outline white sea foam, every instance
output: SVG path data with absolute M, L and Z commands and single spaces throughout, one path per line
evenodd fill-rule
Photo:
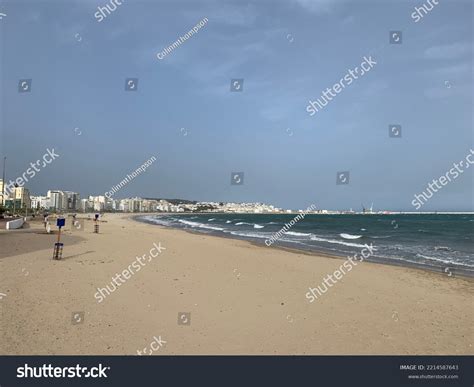
M 139 218 L 141 219 L 154 224 L 168 226 L 172 223 L 172 220 L 160 218 L 157 218 L 150 215 L 151 216 L 144 216 Z
M 200 228 L 213 230 L 218 231 L 223 231 L 224 229 L 219 227 L 215 227 L 206 225 L 201 223 L 188 221 L 180 219 L 179 222 L 185 224 L 189 226 L 194 227 Z
M 262 234 L 255 233 L 249 232 L 243 232 L 231 231 L 230 234 L 238 236 L 249 237 L 263 239 L 265 239 L 269 236 Z
M 355 235 L 344 233 L 340 233 L 342 234 L 339 234 L 342 238 L 351 240 L 356 239 L 358 239 L 362 237 L 361 235 Z
M 285 233 L 286 235 L 301 236 L 309 236 L 313 234 L 309 233 L 303 233 L 291 231 L 289 231 Z
M 418 257 L 420 257 L 429 260 L 445 263 L 445 264 L 468 267 L 473 267 L 474 269 L 474 265 L 469 264 L 465 263 L 460 263 L 450 260 L 443 259 L 438 257 L 433 257 L 425 255 L 419 253 L 415 255 Z
M 264 226 L 252 223 L 243 222 L 239 222 L 234 224 L 238 226 L 241 225 L 247 225 L 252 226 L 256 229 L 260 229 L 265 227 Z
M 329 243 L 335 244 L 339 244 L 352 247 L 356 247 L 361 248 L 366 247 L 366 245 L 354 243 L 339 241 L 340 240 L 335 240 L 317 237 L 318 236 L 311 236 L 311 240 Z

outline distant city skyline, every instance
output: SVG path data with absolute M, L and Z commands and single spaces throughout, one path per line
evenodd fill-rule
M 302 209 L 313 203 L 319 208 L 343 210 L 374 206 L 374 210 L 415 211 L 411 201 L 435 178 L 446 174 L 454 163 L 464 158 L 473 147 L 473 3 L 466 0 L 441 2 L 416 22 L 412 15 L 423 2 L 370 2 L 366 8 L 355 2 L 316 0 L 290 0 L 286 2 L 234 1 L 161 2 L 125 1 L 109 13 L 102 10 L 100 23 L 94 14 L 107 3 L 90 0 L 62 2 L 26 1 L 2 1 L 2 11 L 9 15 L 1 21 L 0 102 L 0 162 L 7 156 L 7 181 L 21 176 L 47 149 L 55 149 L 61 156 L 26 183 L 30 193 L 43 194 L 53 188 L 88 195 L 104 195 L 153 154 L 157 161 L 117 192 L 117 197 L 147 197 L 223 202 L 263 202 L 283 208 Z M 474 211 L 474 175 L 472 167 L 429 199 L 419 211 Z M 369 56 L 378 63 L 369 71 L 349 84 L 340 80 Z M 310 117 L 307 106 L 318 98 L 322 108 Z M 198 31 L 181 40 L 203 19 L 207 20 Z
M 237 202 L 215 201 L 201 201 L 178 198 L 148 197 L 139 196 L 120 198 L 112 198 L 105 195 L 88 195 L 81 197 L 81 193 L 64 190 L 58 190 L 52 189 L 47 191 L 46 195 L 30 194 L 28 188 L 24 187 L 16 187 L 10 195 L 6 195 L 5 207 L 8 211 L 15 210 L 32 210 L 70 212 L 108 212 L 112 211 L 137 212 L 193 212 L 197 211 L 249 213 L 293 213 L 303 211 L 322 214 L 351 213 L 356 214 L 438 213 L 474 213 L 474 211 L 425 211 L 418 209 L 407 211 L 395 211 L 388 209 L 380 209 L 374 208 L 374 202 L 369 207 L 361 203 L 361 208 L 349 208 L 341 209 L 323 208 L 312 204 L 305 209 L 301 208 L 284 208 L 276 206 L 268 202 Z M 0 178 L 0 192 L 3 186 L 3 182 Z M 207 211 L 200 207 L 209 207 Z M 13 205 L 13 199 L 17 203 Z

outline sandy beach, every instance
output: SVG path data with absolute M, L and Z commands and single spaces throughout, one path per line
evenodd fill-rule
M 93 222 L 86 220 L 82 231 L 70 230 L 69 224 L 64 233 L 64 259 L 58 262 L 51 259 L 56 236 L 45 234 L 41 222 L 31 222 L 28 229 L 13 231 L 0 230 L 0 293 L 1 323 L 0 353 L 9 355 L 70 354 L 135 355 L 161 336 L 161 344 L 152 354 L 318 354 L 325 355 L 350 354 L 449 355 L 474 354 L 473 307 L 474 283 L 472 279 L 447 276 L 415 269 L 364 262 L 346 276 L 319 299 L 310 304 L 305 297 L 309 287 L 316 287 L 327 274 L 339 267 L 341 259 L 299 253 L 256 245 L 243 241 L 196 234 L 136 222 L 127 215 L 106 214 L 100 224 L 100 234 L 93 234 Z M 148 255 L 157 244 L 163 247 L 162 251 L 100 302 L 95 295 L 98 289 L 111 285 L 112 277 L 126 269 L 139 256 Z M 178 313 L 190 313 L 189 320 L 178 322 Z

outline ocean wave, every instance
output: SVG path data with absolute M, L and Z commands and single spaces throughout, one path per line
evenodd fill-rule
M 342 234 L 339 234 L 342 238 L 351 240 L 358 239 L 362 237 L 362 235 L 355 235 L 344 233 L 340 233 Z
M 311 240 L 329 243 L 335 244 L 339 244 L 351 247 L 354 247 L 363 248 L 367 246 L 365 245 L 355 243 L 345 242 L 337 240 L 323 238 L 315 236 L 311 236 Z
M 169 219 L 157 218 L 153 216 L 144 216 L 139 218 L 141 220 L 158 225 L 169 226 L 172 224 L 173 220 Z
M 226 224 L 232 223 L 232 220 L 228 220 L 227 219 Z
M 444 259 L 439 257 L 435 257 L 424 255 L 419 253 L 415 255 L 417 256 L 415 257 L 420 257 L 425 259 L 443 263 L 451 265 L 459 266 L 468 267 L 474 268 L 474 265 L 471 265 L 467 263 L 461 263 L 450 260 Z
M 139 219 L 141 220 L 150 221 L 154 222 L 153 221 L 157 219 L 155 217 L 151 215 L 146 215 L 148 216 L 141 216 Z
M 224 229 L 219 227 L 215 227 L 206 225 L 201 223 L 188 221 L 180 219 L 179 222 L 189 226 L 194 227 L 200 228 L 213 230 L 218 231 L 223 231 Z
M 238 226 L 239 225 L 254 225 L 253 223 L 241 222 L 237 222 L 239 223 L 234 224 Z
M 217 218 L 211 218 L 207 220 L 210 222 L 213 221 Z
M 261 234 L 249 232 L 243 232 L 231 231 L 230 234 L 233 235 L 239 236 L 256 238 L 263 239 L 267 239 L 268 236 Z
M 260 229 L 265 227 L 264 226 L 256 224 L 255 224 L 252 226 L 256 229 Z
M 286 235 L 301 236 L 309 236 L 313 234 L 309 233 L 303 233 L 291 231 L 289 231 L 285 233 Z
M 311 246 L 311 245 L 303 243 L 301 240 L 298 240 L 290 238 L 281 238 L 279 241 L 287 243 L 297 244 L 300 245 Z

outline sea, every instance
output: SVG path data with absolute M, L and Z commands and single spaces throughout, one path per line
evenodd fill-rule
M 251 241 L 258 244 L 289 248 L 310 252 L 328 254 L 343 257 L 353 256 L 360 253 L 367 245 L 376 247 L 374 254 L 365 260 L 395 265 L 411 266 L 444 273 L 449 276 L 474 276 L 474 214 L 397 214 L 390 215 L 336 214 L 332 215 L 308 214 L 299 220 L 295 219 L 297 214 L 256 214 L 206 213 L 204 214 L 166 214 L 139 216 L 137 220 L 161 226 L 183 229 L 189 231 Z M 281 232 L 279 238 L 275 236 L 285 225 L 289 225 L 286 232 Z M 271 243 L 272 236 L 276 238 L 275 242 Z

